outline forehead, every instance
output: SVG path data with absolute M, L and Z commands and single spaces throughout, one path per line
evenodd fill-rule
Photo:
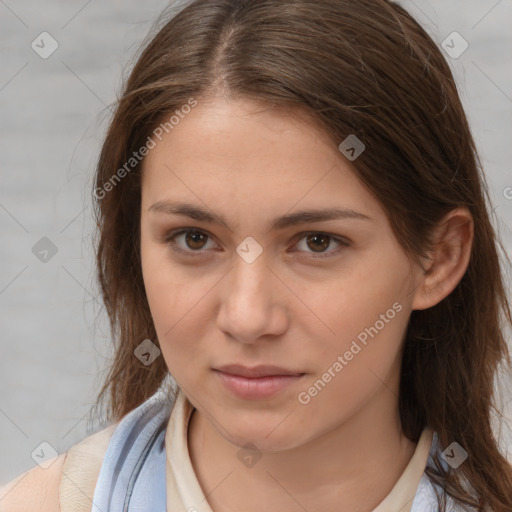
M 316 208 L 324 207 L 327 200 L 330 206 L 359 209 L 363 206 L 375 215 L 382 212 L 375 200 L 358 179 L 352 167 L 326 134 L 306 117 L 246 100 L 229 101 L 218 99 L 198 104 L 165 134 L 144 159 L 142 185 L 143 207 L 148 208 L 153 202 L 169 198 L 216 204 L 233 208 L 246 206 L 253 212 L 276 205 L 287 210 L 307 200 L 308 206 Z
M 183 155 L 203 161 L 212 160 L 212 164 L 219 162 L 225 163 L 226 168 L 237 165 L 247 167 L 256 153 L 259 158 L 268 159 L 281 155 L 292 161 L 299 160 L 309 153 L 312 146 L 316 146 L 317 153 L 322 145 L 324 151 L 329 150 L 325 134 L 315 127 L 312 120 L 304 113 L 297 110 L 286 111 L 282 108 L 267 105 L 249 100 L 228 100 L 221 98 L 198 101 L 196 106 L 165 129 L 165 123 L 160 124 L 165 130 L 162 139 L 146 158 L 148 166 L 154 161 L 169 157 L 171 153 Z

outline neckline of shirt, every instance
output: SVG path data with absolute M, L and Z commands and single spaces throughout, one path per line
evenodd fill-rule
M 213 512 L 199 483 L 192 464 L 188 447 L 188 426 L 194 407 L 188 399 L 182 389 L 178 387 L 176 393 L 176 399 L 171 411 L 165 435 L 167 499 L 167 510 L 174 510 L 178 505 L 188 512 Z M 426 427 L 421 434 L 414 453 L 407 466 L 390 492 L 372 512 L 410 512 L 417 490 L 425 469 L 434 439 L 434 433 L 430 428 Z

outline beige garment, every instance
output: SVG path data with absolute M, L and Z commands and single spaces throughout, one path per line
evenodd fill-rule
M 166 474 L 167 486 L 167 511 L 182 510 L 188 512 L 213 512 L 206 499 L 198 481 L 192 465 L 188 448 L 187 434 L 189 421 L 194 408 L 180 388 L 168 423 L 165 440 L 167 456 L 167 470 Z M 410 512 L 411 507 L 427 462 L 433 438 L 433 433 L 431 429 L 425 428 L 421 435 L 414 453 L 408 465 L 391 491 L 384 499 L 372 512 Z
M 166 470 L 167 496 L 167 512 L 173 512 L 177 510 L 187 512 L 213 512 L 206 499 L 196 476 L 190 459 L 187 436 L 189 421 L 194 408 L 180 388 L 169 419 L 165 436 L 165 443 L 167 459 Z M 118 422 L 101 431 L 88 437 L 68 450 L 60 486 L 61 512 L 90 512 L 96 483 L 107 446 L 113 432 Z M 424 429 L 410 462 L 389 494 L 372 512 L 409 512 L 426 465 L 432 441 L 433 433 L 430 429 Z
M 68 450 L 64 464 L 60 483 L 59 494 L 61 512 L 90 512 L 96 484 L 107 447 L 113 432 L 119 423 L 117 422 L 104 429 L 89 436 L 80 442 L 74 445 Z

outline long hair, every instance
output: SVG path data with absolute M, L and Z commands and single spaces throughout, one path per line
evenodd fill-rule
M 221 94 L 233 99 L 247 98 L 310 114 L 336 147 L 351 133 L 363 142 L 367 149 L 353 163 L 354 172 L 383 206 L 399 243 L 411 258 L 425 256 L 431 244 L 431 231 L 447 212 L 465 205 L 474 218 L 474 237 L 468 269 L 454 291 L 432 308 L 412 312 L 407 329 L 401 371 L 399 409 L 403 432 L 415 443 L 426 425 L 436 431 L 443 449 L 456 441 L 470 456 L 457 470 L 447 470 L 437 457 L 436 468 L 428 468 L 428 477 L 445 491 L 440 499 L 441 510 L 445 510 L 444 493 L 479 511 L 511 512 L 512 468 L 500 450 L 492 428 L 492 413 L 500 414 L 492 388 L 501 363 L 512 363 L 503 332 L 512 321 L 498 249 L 503 248 L 490 220 L 491 207 L 486 181 L 450 68 L 435 42 L 403 8 L 388 0 L 194 0 L 162 16 L 157 32 L 144 46 L 124 86 L 117 104 L 99 157 L 93 193 L 97 226 L 97 273 L 116 352 L 96 404 L 108 400 L 108 420 L 119 420 L 155 392 L 169 375 L 162 356 L 146 366 L 133 353 L 145 338 L 159 345 L 143 284 L 140 256 L 141 161 L 132 157 L 155 135 L 162 120 L 187 111 L 184 106 Z

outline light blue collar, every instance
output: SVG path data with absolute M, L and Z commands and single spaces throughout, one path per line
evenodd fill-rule
M 173 402 L 172 398 L 158 391 L 146 401 L 123 418 L 112 434 L 97 481 L 91 512 L 132 512 L 139 511 L 166 512 L 166 455 L 164 442 L 166 428 Z

